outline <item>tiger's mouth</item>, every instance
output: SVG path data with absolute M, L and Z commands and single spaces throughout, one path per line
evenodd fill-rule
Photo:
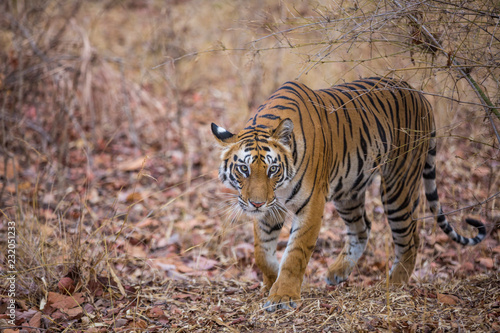
M 240 208 L 247 214 L 252 216 L 257 217 L 266 213 L 271 207 L 268 202 L 254 202 L 250 200 L 245 200 L 240 197 L 238 201 L 239 201 Z
M 251 207 L 248 205 L 245 206 L 241 205 L 240 206 L 244 211 L 245 212 L 249 214 L 261 214 L 266 212 L 270 207 L 266 205 L 265 207 L 261 207 L 257 208 L 255 207 Z

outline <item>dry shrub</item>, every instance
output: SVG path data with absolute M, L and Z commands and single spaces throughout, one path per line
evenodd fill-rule
M 250 221 L 240 220 L 222 230 L 220 203 L 227 204 L 227 194 L 216 180 L 218 153 L 208 128 L 211 120 L 236 132 L 246 120 L 250 112 L 284 81 L 297 78 L 315 88 L 372 75 L 400 76 L 428 94 L 438 114 L 441 140 L 440 177 L 444 205 L 450 210 L 486 200 L 498 190 L 498 147 L 491 123 L 482 121 L 486 115 L 463 77 L 421 29 L 425 25 L 444 50 L 458 59 L 481 86 L 492 102 L 498 104 L 498 48 L 494 11 L 486 1 L 469 2 L 466 7 L 434 1 L 409 2 L 401 9 L 392 2 L 318 2 L 214 2 L 200 0 L 159 2 L 149 1 L 8 1 L 0 4 L 0 176 L 0 220 L 16 220 L 18 235 L 18 296 L 35 308 L 63 281 L 74 280 L 75 292 L 88 292 L 86 302 L 110 309 L 118 299 L 125 310 L 138 298 L 132 321 L 124 312 L 112 318 L 99 314 L 93 319 L 76 320 L 76 327 L 85 330 L 94 324 L 121 319 L 130 324 L 143 309 L 166 302 L 165 311 L 176 316 L 170 323 L 198 329 L 266 329 L 267 319 L 261 312 L 257 281 L 259 273 L 253 264 Z M 323 274 L 329 260 L 342 246 L 342 225 L 332 206 L 328 206 L 318 245 L 306 275 L 306 301 L 298 314 L 278 314 L 277 331 L 294 326 L 309 329 L 308 322 L 321 309 L 320 329 L 331 327 L 330 320 L 373 303 L 384 305 L 385 291 L 352 287 L 324 290 Z M 465 251 L 434 235 L 431 222 L 424 226 L 422 255 L 416 276 L 418 281 L 435 280 L 446 286 L 450 277 L 457 275 L 457 286 L 473 271 L 485 272 L 498 266 L 498 231 L 476 248 Z M 352 279 L 369 285 L 378 281 L 391 259 L 381 240 L 391 240 L 385 223 L 377 195 L 367 204 L 374 213 L 374 238 Z M 352 317 L 339 322 L 335 329 L 403 329 L 379 314 L 366 319 Z M 488 221 L 495 221 L 498 201 L 491 200 L 474 211 Z M 437 310 L 430 329 L 439 326 L 439 305 L 432 301 Z M 247 317 L 239 311 L 226 310 L 245 306 L 254 312 Z M 41 327 L 66 328 L 60 320 Z M 187 291 L 204 297 L 192 296 L 193 304 L 184 301 Z M 212 319 L 199 316 L 192 320 L 199 308 Z M 411 326 L 423 317 L 416 311 Z M 207 284 L 198 285 L 194 277 L 202 277 Z M 413 14 L 421 24 L 409 23 Z M 430 297 L 418 295 L 417 300 L 424 302 Z M 399 309 L 404 316 L 405 303 Z
M 85 241 L 96 236 L 96 229 L 100 224 L 118 223 L 113 218 L 113 198 L 109 204 L 108 220 L 99 218 L 89 205 L 96 187 L 96 171 L 102 163 L 99 154 L 113 151 L 116 140 L 133 156 L 138 156 L 144 145 L 161 148 L 165 145 L 178 146 L 178 141 L 173 139 L 179 130 L 174 117 L 165 110 L 174 102 L 166 99 L 159 100 L 138 84 L 130 79 L 124 68 L 124 60 L 118 57 L 110 57 L 94 48 L 89 39 L 89 30 L 81 19 L 83 1 L 49 1 L 4 1 L 0 6 L 0 124 L 2 179 L 0 195 L 3 219 L 16 221 L 18 234 L 18 270 L 24 278 L 18 279 L 21 290 L 31 296 L 33 303 L 57 283 L 63 274 L 74 276 L 84 272 L 88 283 L 89 273 L 96 274 L 97 266 L 106 268 L 101 261 L 109 256 L 105 247 L 106 237 L 97 237 L 97 243 Z

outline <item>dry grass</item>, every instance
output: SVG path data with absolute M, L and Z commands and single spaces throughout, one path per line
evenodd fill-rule
M 332 3 L 212 3 L 199 0 L 160 2 L 150 1 L 92 2 L 40 0 L 36 1 L 4 1 L 0 6 L 0 234 L 0 248 L 6 248 L 7 221 L 16 221 L 16 289 L 17 325 L 34 326 L 40 331 L 318 331 L 499 331 L 498 275 L 500 243 L 497 197 L 475 206 L 499 191 L 498 146 L 490 123 L 483 121 L 485 114 L 467 83 L 457 80 L 452 68 L 442 68 L 443 57 L 410 43 L 411 51 L 405 48 L 405 21 L 394 21 L 399 30 L 388 40 L 378 40 L 384 31 L 370 35 L 368 13 L 384 9 L 367 4 L 358 11 L 347 1 L 340 7 Z M 323 284 L 326 269 L 342 246 L 343 227 L 332 205 L 328 205 L 318 245 L 306 273 L 302 304 L 295 312 L 268 314 L 261 309 L 260 274 L 253 263 L 252 229 L 245 219 L 224 227 L 227 192 L 216 179 L 219 153 L 212 140 L 208 125 L 213 121 L 235 131 L 245 122 L 249 113 L 284 81 L 298 77 L 314 89 L 368 75 L 386 75 L 398 75 L 427 92 L 437 112 L 441 135 L 438 178 L 443 204 L 447 211 L 473 205 L 472 209 L 457 212 L 450 217 L 459 230 L 464 216 L 474 214 L 486 222 L 491 235 L 477 247 L 464 249 L 447 241 L 430 220 L 423 220 L 421 252 L 412 285 L 400 290 L 386 290 L 382 280 L 392 258 L 383 245 L 391 240 L 374 186 L 368 205 L 375 226 L 368 249 L 348 283 L 330 290 Z M 494 104 L 498 101 L 498 68 L 491 67 L 488 59 L 478 58 L 470 73 L 485 78 L 480 82 Z M 476 36 L 481 42 L 490 36 L 490 45 L 478 47 L 479 51 L 489 50 L 494 59 L 499 48 L 489 24 L 484 35 Z M 7 283 L 2 279 L 0 306 L 0 327 L 6 327 Z M 426 24 L 437 30 L 436 11 L 426 11 Z M 341 36 L 354 26 L 360 27 L 357 39 Z M 6 255 L 2 250 L 0 272 L 7 277 Z M 465 39 L 462 29 L 453 35 L 456 40 Z M 381 16 L 372 27 L 391 21 Z M 473 26 L 486 27 L 486 22 L 476 19 Z M 451 21 L 445 27 L 448 32 L 455 31 Z M 464 44 L 464 50 L 471 50 L 474 45 Z
M 258 290 L 258 284 L 233 280 L 215 281 L 201 280 L 189 282 L 166 281 L 144 286 L 139 291 L 130 293 L 129 298 L 137 301 L 116 306 L 119 310 L 116 315 L 115 323 L 128 323 L 128 327 L 106 326 L 115 331 L 128 331 L 135 327 L 150 331 L 163 330 L 177 332 L 294 332 L 298 331 L 317 332 L 387 331 L 404 332 L 434 332 L 455 331 L 484 332 L 499 329 L 498 317 L 500 313 L 499 300 L 498 296 L 500 283 L 498 275 L 484 276 L 479 275 L 466 283 L 454 279 L 443 283 L 425 284 L 390 290 L 379 284 L 370 287 L 350 286 L 329 289 L 313 287 L 305 288 L 301 304 L 292 312 L 282 311 L 272 314 L 266 313 L 261 307 L 262 294 Z M 104 318 L 96 318 L 93 323 L 102 322 Z

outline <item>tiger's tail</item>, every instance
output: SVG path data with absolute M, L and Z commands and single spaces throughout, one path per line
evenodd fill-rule
M 431 210 L 435 217 L 438 225 L 452 240 L 463 245 L 476 245 L 484 239 L 486 235 L 486 229 L 483 223 L 478 220 L 470 218 L 465 219 L 466 223 L 474 227 L 478 230 L 478 234 L 473 238 L 467 238 L 457 233 L 449 223 L 444 215 L 440 205 L 436 184 L 436 170 L 435 166 L 436 152 L 436 143 L 435 132 L 433 132 L 430 141 L 426 162 L 423 173 L 425 190 L 425 194 Z

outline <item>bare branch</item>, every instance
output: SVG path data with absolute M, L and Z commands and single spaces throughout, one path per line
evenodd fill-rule
M 452 63 L 456 66 L 456 70 L 467 80 L 473 89 L 480 100 L 485 104 L 483 107 L 490 121 L 492 127 L 496 135 L 498 141 L 500 144 L 500 136 L 497 130 L 491 114 L 494 113 L 499 120 L 500 118 L 500 112 L 496 109 L 491 101 L 481 88 L 477 83 L 465 69 L 465 66 L 459 63 L 454 56 L 445 51 L 442 45 L 437 41 L 435 37 L 415 16 L 410 13 L 406 13 L 407 17 L 415 24 L 419 27 L 426 38 L 437 50 L 450 59 Z M 403 7 L 398 0 L 393 0 L 394 4 L 399 8 L 402 9 Z
M 479 206 L 481 206 L 492 200 L 498 196 L 500 196 L 500 191 L 499 191 L 480 202 L 464 207 L 448 212 L 441 214 L 446 216 L 449 215 L 465 210 L 473 208 Z M 418 220 L 433 219 L 436 217 L 432 215 L 433 216 L 427 216 L 419 218 L 415 218 L 414 220 Z

